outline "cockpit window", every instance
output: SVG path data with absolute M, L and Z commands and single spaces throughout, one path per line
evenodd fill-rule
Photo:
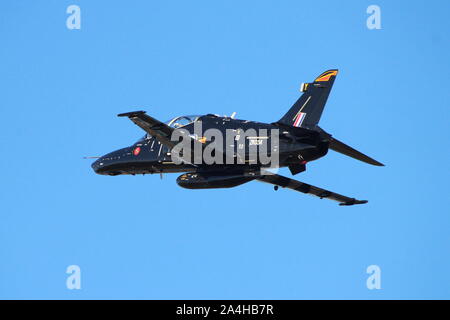
M 185 116 L 179 116 L 165 122 L 167 125 L 175 129 L 183 127 L 198 120 L 201 116 L 199 115 L 187 115 Z M 152 138 L 152 136 L 148 134 L 146 134 L 140 139 L 135 143 L 142 143 L 151 138 Z
M 188 115 L 186 116 L 180 116 L 170 120 L 166 122 L 170 127 L 177 128 L 183 127 L 198 120 L 198 118 L 201 116 L 197 115 Z

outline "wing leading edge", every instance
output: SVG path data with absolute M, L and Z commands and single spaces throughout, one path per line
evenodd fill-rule
M 303 182 L 285 177 L 280 175 L 274 174 L 269 173 L 269 174 L 258 177 L 257 180 L 285 188 L 287 188 L 307 194 L 311 194 L 311 195 L 336 201 L 342 206 L 346 205 L 363 204 L 369 202 L 366 200 L 359 200 L 341 195 L 324 189 L 319 188 Z
M 177 143 L 175 141 L 171 141 L 171 137 L 174 130 L 175 129 L 168 126 L 168 125 L 154 118 L 147 115 L 145 111 L 133 111 L 135 112 L 130 112 L 118 114 L 118 117 L 127 117 L 137 125 L 149 134 L 153 136 L 163 144 L 171 148 Z
M 137 125 L 164 145 L 166 145 L 171 150 L 180 142 L 171 140 L 173 132 L 180 129 L 173 128 L 162 122 L 152 117 L 147 115 L 145 111 L 133 111 L 135 112 L 130 112 L 118 114 L 118 117 L 127 117 Z M 195 163 L 196 158 L 195 149 L 195 145 L 191 150 L 190 158 L 188 159 L 185 158 L 181 159 L 184 162 L 196 166 Z M 190 141 L 194 144 L 199 144 L 202 149 L 204 145 L 201 141 L 189 137 Z

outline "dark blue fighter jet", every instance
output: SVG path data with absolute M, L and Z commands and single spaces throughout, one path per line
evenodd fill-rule
M 104 175 L 182 173 L 177 180 L 179 186 L 190 189 L 223 188 L 234 187 L 255 180 L 272 184 L 276 190 L 280 187 L 287 188 L 316 196 L 336 201 L 341 205 L 363 204 L 368 201 L 348 197 L 270 172 L 270 168 L 288 167 L 293 175 L 306 171 L 306 163 L 323 157 L 330 149 L 372 165 L 383 166 L 381 163 L 363 154 L 338 140 L 318 126 L 319 121 L 338 71 L 334 69 L 323 73 L 310 83 L 302 84 L 302 95 L 282 118 L 272 123 L 263 123 L 220 116 L 212 114 L 176 117 L 169 121 L 162 122 L 148 115 L 144 110 L 119 114 L 118 117 L 127 117 L 147 133 L 144 137 L 132 145 L 107 154 L 97 159 L 92 165 L 95 172 Z M 179 146 L 181 136 L 188 140 L 188 146 L 174 158 L 175 149 Z M 214 129 L 225 137 L 231 132 L 233 135 L 232 139 L 225 138 L 221 141 L 215 136 L 207 136 L 210 129 Z M 268 162 L 261 159 L 260 154 L 262 146 L 272 158 L 276 155 L 277 161 Z M 203 156 L 206 151 L 217 161 L 213 163 L 206 161 Z M 177 139 L 172 139 L 177 130 L 184 132 Z M 212 144 L 217 147 L 211 149 Z

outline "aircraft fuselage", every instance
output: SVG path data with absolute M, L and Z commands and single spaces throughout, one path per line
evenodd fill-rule
M 282 126 L 278 124 L 270 124 L 210 115 L 200 116 L 203 133 L 209 129 L 217 129 L 226 137 L 227 132 L 233 132 L 238 135 L 251 129 L 255 130 L 257 136 L 247 137 L 244 141 L 244 146 L 235 145 L 235 154 L 238 154 L 237 148 L 244 148 L 247 158 L 250 152 L 250 145 L 261 143 L 263 138 L 269 147 L 273 138 L 272 133 L 277 129 L 279 144 L 279 161 L 277 167 L 301 165 L 324 156 L 328 152 L 329 135 L 323 132 L 308 130 L 301 128 Z M 150 135 L 132 145 L 104 155 L 94 162 L 92 166 L 96 173 L 106 175 L 167 173 L 186 172 L 212 172 L 216 171 L 229 172 L 244 172 L 253 171 L 263 167 L 271 167 L 271 165 L 264 165 L 259 161 L 240 164 L 228 164 L 224 161 L 220 164 L 208 164 L 200 163 L 195 165 L 187 163 L 175 164 L 172 160 L 170 149 Z M 182 127 L 192 135 L 195 135 L 194 122 Z M 267 133 L 261 136 L 261 132 Z

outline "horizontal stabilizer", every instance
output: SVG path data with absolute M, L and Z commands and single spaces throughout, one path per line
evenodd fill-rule
M 338 140 L 334 138 L 331 138 L 329 148 L 332 150 L 353 158 L 375 166 L 383 166 L 385 165 L 364 154 L 358 151 Z

